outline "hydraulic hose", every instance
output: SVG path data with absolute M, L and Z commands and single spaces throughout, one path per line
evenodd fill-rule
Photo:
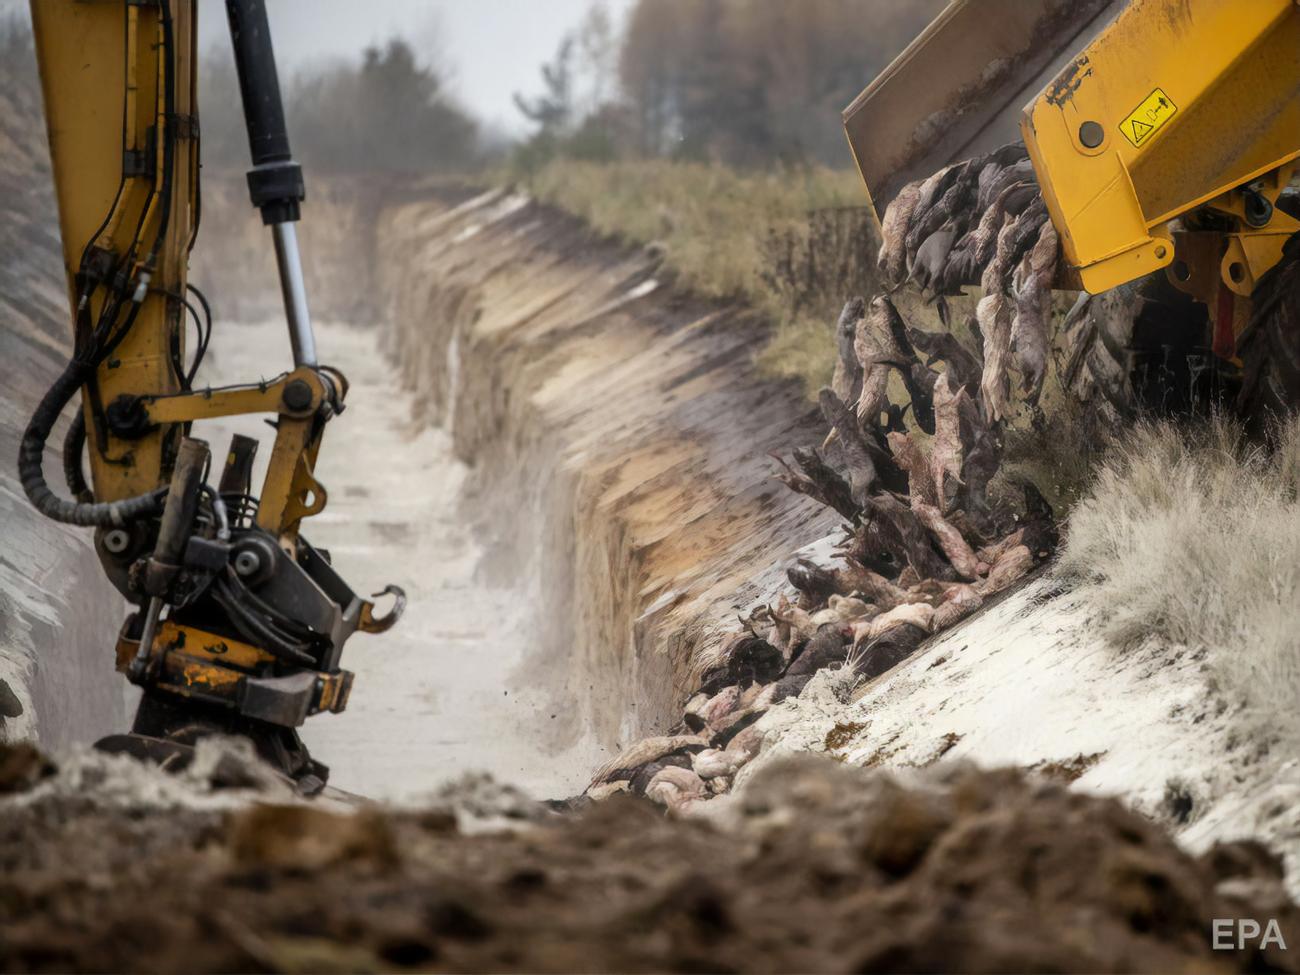
M 85 478 L 83 467 L 83 453 L 87 438 L 84 412 L 79 410 L 73 413 L 73 418 L 64 440 L 62 458 L 66 486 L 74 499 L 80 502 L 88 502 L 93 500 L 93 493 Z
M 63 460 L 65 478 L 78 499 L 59 498 L 50 487 L 44 475 L 44 451 L 56 421 L 77 392 L 93 375 L 97 367 L 129 332 L 147 294 L 148 281 L 170 222 L 172 173 L 174 154 L 175 77 L 173 24 L 169 0 L 160 2 L 162 98 L 160 136 L 162 140 L 162 195 L 159 227 L 127 319 L 116 334 L 97 335 L 88 349 L 74 356 L 46 393 L 29 421 L 19 448 L 18 473 L 26 495 L 37 510 L 53 520 L 67 524 L 98 527 L 121 526 L 136 519 L 159 513 L 166 488 L 129 498 L 97 503 L 81 500 L 82 488 L 89 494 L 81 468 L 81 452 L 86 436 L 84 422 L 75 422 L 64 443 Z M 156 187 L 148 205 L 142 210 L 137 237 L 158 193 Z M 117 319 L 117 304 L 105 318 L 110 324 Z M 113 218 L 111 212 L 95 238 Z
M 100 527 L 121 526 L 138 518 L 158 513 L 165 489 L 111 502 L 87 503 L 58 497 L 50 487 L 44 475 L 44 450 L 53 428 L 63 410 L 92 374 L 96 366 L 79 358 L 73 358 L 45 394 L 32 416 L 21 441 L 18 462 L 18 472 L 25 494 L 37 510 L 47 517 L 65 524 Z
M 262 618 L 250 604 L 251 592 L 239 582 L 232 569 L 228 568 L 226 574 L 217 578 L 213 590 L 214 599 L 225 612 L 229 621 L 242 638 L 265 650 L 285 663 L 300 667 L 316 667 L 316 660 L 308 653 L 309 645 L 297 640 L 270 620 Z

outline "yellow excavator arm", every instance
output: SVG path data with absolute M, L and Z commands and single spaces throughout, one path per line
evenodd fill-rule
M 198 232 L 200 124 L 197 108 L 196 0 L 31 0 L 33 24 L 48 125 L 74 331 L 75 353 L 32 417 L 22 442 L 19 477 L 32 504 L 55 521 L 94 528 L 96 550 L 111 582 L 140 609 L 129 617 L 117 641 L 118 667 L 144 691 L 132 734 L 111 737 L 102 746 L 182 762 L 197 734 L 230 732 L 251 738 L 263 756 L 308 788 L 322 787 L 328 770 L 309 756 L 294 730 L 311 714 L 344 710 L 353 676 L 338 665 L 343 644 L 354 631 L 380 632 L 397 619 L 404 601 L 399 589 L 393 613 L 380 619 L 371 601 L 355 595 L 300 531 L 302 521 L 325 507 L 326 491 L 312 474 L 327 422 L 341 412 L 348 385 L 342 374 L 317 360 L 295 231 L 305 193 L 301 170 L 291 157 L 264 0 L 227 0 L 226 5 L 250 143 L 249 191 L 274 243 L 294 361 L 277 379 L 215 389 L 199 387 L 195 376 L 213 331 L 206 298 L 187 282 L 187 259 Z M 207 482 L 213 453 L 193 428 L 214 417 L 261 413 L 273 419 L 276 434 L 261 491 L 251 481 L 257 441 L 237 435 Z M 45 470 L 46 446 L 58 418 L 80 393 L 81 406 L 63 447 L 65 492 L 51 485 Z M 188 314 L 199 324 L 199 341 L 187 349 Z M 81 466 L 89 455 L 89 482 Z
M 164 487 L 183 429 L 175 424 L 147 426 L 129 440 L 117 434 L 106 418 L 109 410 L 134 394 L 171 395 L 181 392 L 185 370 L 174 366 L 186 356 L 188 327 L 185 314 L 188 254 L 197 211 L 198 142 L 193 69 L 197 24 L 192 3 L 174 3 L 167 8 L 133 4 L 57 2 L 32 3 L 33 26 L 36 39 L 75 336 L 79 350 L 99 360 L 83 388 L 84 429 L 89 432 L 91 481 L 96 502 L 112 503 Z M 111 353 L 100 358 L 94 333 L 97 327 L 114 330 Z M 113 275 L 135 283 L 129 295 L 106 279 Z

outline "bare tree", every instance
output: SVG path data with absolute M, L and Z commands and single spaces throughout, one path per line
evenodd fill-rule
M 566 133 L 575 119 L 574 90 L 574 59 L 575 37 L 571 33 L 563 38 L 552 60 L 541 67 L 544 92 L 530 99 L 519 93 L 514 94 L 515 104 L 524 115 L 538 126 L 539 134 L 546 136 L 559 136 Z
M 585 88 L 583 111 L 586 116 L 596 114 L 612 99 L 618 64 L 618 40 L 608 7 L 604 0 L 597 0 L 589 9 L 576 33 L 579 83 Z
M 619 61 L 619 76 L 637 128 L 637 142 L 644 153 L 713 158 L 741 165 L 765 164 L 776 159 L 841 163 L 846 159 L 838 113 L 943 5 L 940 0 L 800 0 L 799 4 L 764 0 L 640 0 L 630 15 Z

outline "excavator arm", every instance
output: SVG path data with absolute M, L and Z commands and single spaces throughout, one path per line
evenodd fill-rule
M 229 0 L 226 4 L 251 149 L 250 196 L 272 233 L 294 362 L 277 379 L 216 389 L 194 385 L 199 366 L 213 334 L 208 300 L 187 282 L 187 262 L 199 228 L 200 207 L 196 0 L 32 0 L 32 15 L 48 125 L 74 332 L 74 355 L 31 419 L 22 444 L 19 475 L 35 507 L 58 521 L 95 528 L 95 547 L 110 580 L 137 608 L 117 639 L 117 666 L 144 692 L 132 733 L 107 739 L 102 746 L 177 761 L 202 733 L 234 733 L 252 738 L 262 755 L 309 789 L 323 786 L 328 770 L 309 756 L 294 730 L 311 714 L 344 710 L 353 676 L 338 665 L 343 644 L 355 630 L 379 632 L 395 622 L 405 600 L 395 586 L 396 605 L 388 617 L 377 617 L 372 601 L 356 596 L 300 531 L 303 520 L 322 511 L 328 495 L 313 473 L 325 426 L 344 409 L 347 384 L 342 374 L 317 360 L 295 230 L 305 193 L 302 172 L 291 156 L 264 0 Z M 212 452 L 193 427 L 211 418 L 265 413 L 277 431 L 260 492 L 251 484 L 257 440 L 236 435 L 210 485 Z M 65 497 L 45 477 L 45 449 L 56 420 L 79 393 L 82 402 L 63 446 Z M 197 323 L 199 339 L 189 350 L 187 315 Z

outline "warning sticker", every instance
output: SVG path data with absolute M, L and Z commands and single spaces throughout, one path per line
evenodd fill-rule
M 1121 132 L 1133 146 L 1140 147 L 1147 141 L 1176 114 L 1177 108 L 1161 88 L 1156 88 L 1119 126 Z

